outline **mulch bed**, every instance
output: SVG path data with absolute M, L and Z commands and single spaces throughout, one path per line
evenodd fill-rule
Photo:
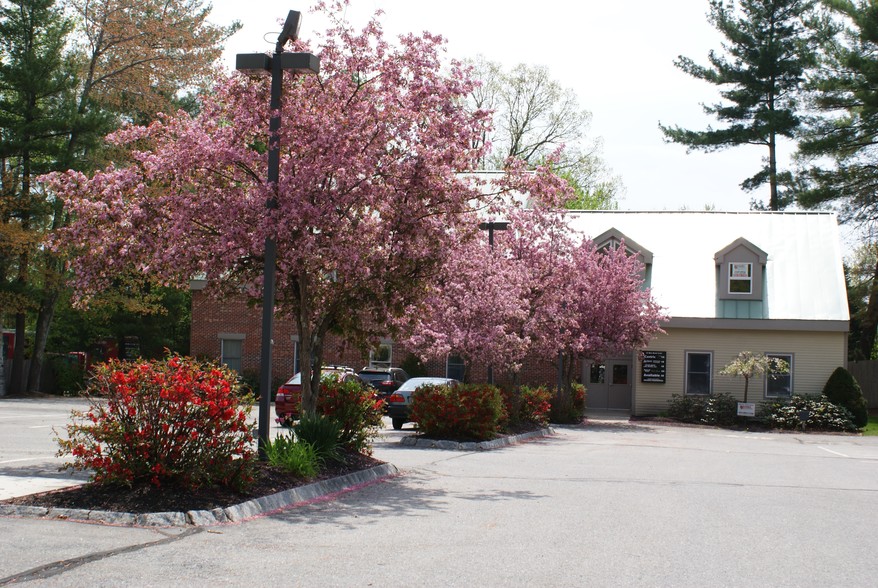
M 243 493 L 221 486 L 205 487 L 194 491 L 172 486 L 155 487 L 147 483 L 136 485 L 130 488 L 124 486 L 87 484 L 77 487 L 2 500 L 0 504 L 112 511 L 138 514 L 156 512 L 183 512 L 191 510 L 208 510 L 236 505 L 251 499 L 266 496 L 319 481 L 371 468 L 385 463 L 368 456 L 355 453 L 346 455 L 344 463 L 335 463 L 327 466 L 318 477 L 311 479 L 300 478 L 262 462 L 257 462 L 254 483 Z

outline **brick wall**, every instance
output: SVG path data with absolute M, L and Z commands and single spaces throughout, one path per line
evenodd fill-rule
M 207 295 L 196 288 L 192 293 L 192 314 L 190 352 L 193 356 L 219 360 L 221 353 L 221 335 L 243 335 L 242 348 L 242 372 L 258 374 L 260 365 L 260 354 L 262 313 L 260 308 L 248 306 L 244 298 L 229 297 L 219 300 Z M 276 317 L 274 324 L 274 347 L 272 361 L 272 373 L 275 380 L 285 380 L 294 374 L 293 360 L 294 348 L 293 337 L 297 333 L 293 320 Z M 329 336 L 324 348 L 324 363 L 350 366 L 357 370 L 368 365 L 369 357 L 336 337 Z M 557 380 L 557 368 L 554 363 L 532 360 L 527 361 L 519 374 L 518 383 L 531 385 L 544 384 L 554 386 Z M 446 373 L 445 359 L 435 359 L 425 363 L 428 375 L 445 377 Z M 475 365 L 470 368 L 467 380 L 475 382 L 487 382 L 487 366 Z M 402 345 L 394 342 L 392 362 L 394 366 L 399 366 L 409 354 Z M 495 368 L 495 382 L 502 385 L 511 383 L 511 376 Z M 576 380 L 580 373 L 577 365 Z

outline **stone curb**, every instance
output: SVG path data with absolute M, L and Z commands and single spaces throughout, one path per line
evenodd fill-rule
M 277 493 L 221 509 L 180 512 L 167 512 L 136 514 L 120 512 L 11 505 L 0 505 L 0 516 L 93 522 L 111 525 L 147 527 L 211 526 L 242 521 L 263 514 L 310 502 L 314 500 L 373 483 L 398 474 L 398 469 L 392 464 L 387 463 L 379 466 Z
M 552 428 L 545 428 L 516 435 L 507 436 L 492 440 L 479 442 L 460 442 L 445 440 L 438 440 L 428 439 L 414 435 L 405 437 L 400 441 L 401 445 L 410 447 L 465 451 L 479 451 L 496 449 L 516 444 L 530 439 L 549 436 L 555 433 Z

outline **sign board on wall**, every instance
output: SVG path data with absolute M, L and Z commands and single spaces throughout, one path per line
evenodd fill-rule
M 667 353 L 663 351 L 642 351 L 641 382 L 646 383 L 666 383 L 666 359 Z

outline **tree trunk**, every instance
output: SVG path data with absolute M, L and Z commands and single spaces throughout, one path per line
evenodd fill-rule
M 878 263 L 877 261 L 872 279 L 869 295 L 869 299 L 865 315 L 861 322 L 861 327 L 860 350 L 864 358 L 871 359 L 876 336 L 876 328 L 878 328 Z
M 12 365 L 12 370 L 10 384 L 10 393 L 15 394 L 20 394 L 24 392 L 26 382 L 24 382 L 25 340 L 25 335 L 26 315 L 18 312 L 15 316 L 15 334 L 14 355 Z
M 4 345 L 5 338 L 0 339 L 0 397 L 6 396 L 5 375 L 5 354 L 6 356 Z M 3 331 L 2 314 L 0 314 L 0 337 L 2 337 Z
M 42 367 L 44 363 L 46 343 L 57 300 L 59 296 L 59 292 L 53 288 L 44 293 L 39 310 L 34 337 L 34 345 L 29 372 L 27 387 L 27 393 L 40 392 Z
M 779 205 L 777 171 L 776 138 L 774 132 L 771 132 L 769 142 L 769 180 L 770 190 L 769 209 L 772 211 L 777 211 L 780 209 Z

